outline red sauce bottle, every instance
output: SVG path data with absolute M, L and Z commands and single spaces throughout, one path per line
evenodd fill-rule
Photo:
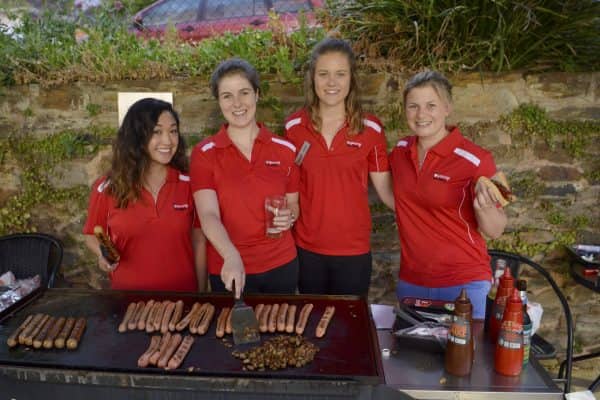
M 494 367 L 495 371 L 503 375 L 512 376 L 517 376 L 522 372 L 524 352 L 523 339 L 523 312 L 522 303 L 517 289 L 514 289 L 506 305 L 506 307 L 500 328 L 495 352 Z
M 474 354 L 472 331 L 472 305 L 466 293 L 464 287 L 455 301 L 455 307 L 451 325 L 448 334 L 448 338 L 445 355 L 445 369 L 450 374 L 458 376 L 464 376 L 470 374 L 473 361 L 473 352 Z
M 497 342 L 498 334 L 507 300 L 510 296 L 514 287 L 514 278 L 512 277 L 510 268 L 506 268 L 503 275 L 500 277 L 500 281 L 495 298 L 491 317 L 490 315 L 489 332 L 490 338 L 493 343 Z

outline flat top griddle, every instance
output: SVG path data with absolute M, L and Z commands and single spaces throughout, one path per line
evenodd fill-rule
M 288 368 L 276 371 L 244 371 L 240 360 L 234 358 L 230 353 L 234 350 L 247 350 L 256 345 L 247 345 L 226 347 L 221 339 L 215 337 L 216 320 L 221 308 L 233 306 L 232 296 L 208 294 L 101 291 L 66 289 L 47 289 L 16 311 L 0 320 L 0 364 L 17 366 L 136 373 L 275 378 L 355 380 L 371 384 L 384 383 L 383 373 L 374 326 L 365 300 L 354 296 L 246 296 L 245 300 L 249 305 L 282 303 L 295 304 L 299 310 L 306 303 L 314 303 L 314 308 L 303 336 L 321 348 L 312 362 L 302 368 Z M 195 343 L 179 370 L 169 371 L 153 367 L 137 368 L 137 360 L 149 345 L 151 334 L 141 331 L 117 332 L 117 328 L 123 317 L 128 304 L 133 301 L 150 300 L 184 300 L 184 314 L 195 301 L 212 303 L 216 308 L 215 316 L 207 333 L 203 336 L 195 335 Z M 28 315 L 41 312 L 55 316 L 87 317 L 87 327 L 77 351 L 36 349 L 19 346 L 10 350 L 6 344 L 6 339 Z M 335 315 L 324 338 L 318 339 L 314 336 L 316 326 L 324 310 L 329 304 L 336 307 Z M 280 333 L 262 333 L 262 341 Z M 233 345 L 232 336 L 226 334 L 227 341 Z

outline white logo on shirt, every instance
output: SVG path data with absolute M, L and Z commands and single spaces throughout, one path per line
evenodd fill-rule
M 346 144 L 351 147 L 355 147 L 359 148 L 362 147 L 362 143 L 353 141 L 346 141 Z
M 450 179 L 450 177 L 442 174 L 434 173 L 433 178 L 438 180 L 449 181 Z
M 266 165 L 271 166 L 278 166 L 282 163 L 280 161 L 276 161 L 266 160 L 265 163 Z
M 189 205 L 187 204 L 173 204 L 173 208 L 177 210 L 188 209 L 189 207 Z

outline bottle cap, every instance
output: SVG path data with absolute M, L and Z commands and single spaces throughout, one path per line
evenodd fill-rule
M 513 288 L 512 292 L 508 300 L 505 311 L 512 312 L 518 311 L 522 309 L 522 302 L 520 296 L 519 291 L 517 288 Z
M 526 291 L 527 289 L 527 281 L 523 279 L 519 279 L 517 282 L 517 285 L 516 285 L 519 291 Z
M 455 300 L 455 311 L 454 309 L 455 314 L 460 314 L 471 313 L 472 311 L 472 305 L 469 298 L 468 299 L 467 293 L 465 288 L 462 288 L 460 293 L 459 295 Z

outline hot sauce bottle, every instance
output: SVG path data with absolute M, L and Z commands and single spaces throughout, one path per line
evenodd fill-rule
M 514 287 L 514 278 L 512 277 L 510 268 L 506 268 L 503 275 L 500 278 L 500 282 L 497 291 L 491 317 L 490 315 L 489 332 L 490 338 L 493 343 L 497 342 L 499 328 L 502 320 L 505 307 L 507 300 L 510 296 Z
M 455 301 L 454 313 L 448 334 L 448 338 L 445 355 L 445 369 L 450 374 L 458 376 L 462 376 L 470 374 L 473 361 L 472 315 L 472 305 L 466 293 L 464 287 Z
M 527 364 L 529 360 L 531 343 L 532 323 L 527 311 L 528 298 L 527 297 L 527 282 L 521 279 L 517 281 L 517 288 L 518 288 L 523 307 L 523 338 L 524 352 L 523 365 Z
M 500 328 L 495 352 L 494 367 L 495 371 L 503 375 L 511 376 L 515 376 L 520 374 L 523 367 L 523 358 L 524 354 L 523 343 L 523 312 L 522 303 L 519 295 L 519 291 L 515 288 L 507 302 Z

